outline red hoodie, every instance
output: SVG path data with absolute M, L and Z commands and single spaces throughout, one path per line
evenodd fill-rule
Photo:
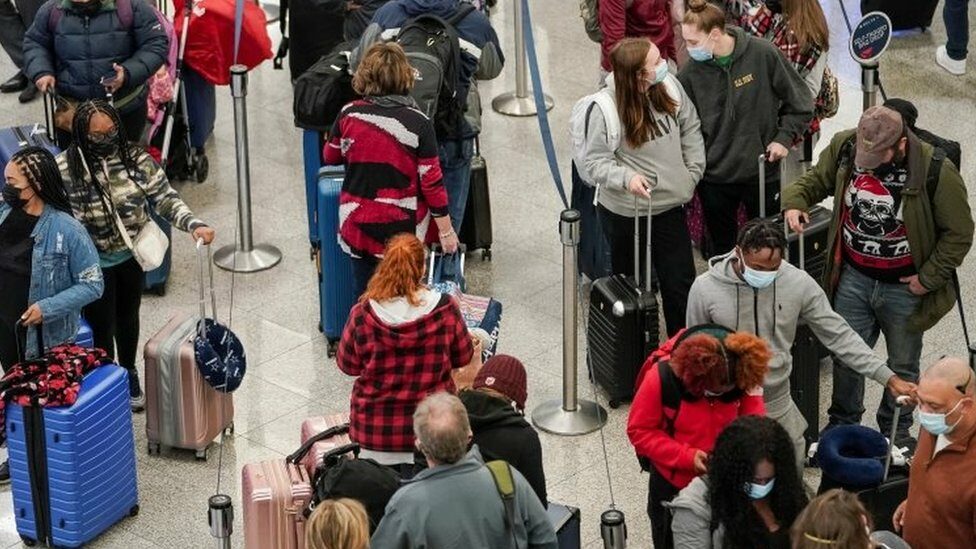
M 674 420 L 674 437 L 667 435 L 661 395 L 661 377 L 656 363 L 645 377 L 636 394 L 629 412 L 627 434 L 637 453 L 648 458 L 660 474 L 676 488 L 683 489 L 696 477 L 693 462 L 696 451 L 701 450 L 710 453 L 719 434 L 725 427 L 739 416 L 752 415 L 766 415 L 761 387 L 743 394 L 740 399 L 728 403 L 716 398 L 704 397 L 693 401 L 684 399 L 690 396 L 683 393 L 680 406 Z
M 669 59 L 675 59 L 674 30 L 671 19 L 671 0 L 599 0 L 599 22 L 603 38 L 601 46 L 601 65 L 604 70 L 610 71 L 609 53 L 616 43 L 626 37 L 646 37 L 656 44 L 663 56 Z

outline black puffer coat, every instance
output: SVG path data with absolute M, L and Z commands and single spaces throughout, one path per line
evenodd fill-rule
M 44 75 L 55 75 L 58 93 L 72 99 L 105 99 L 105 89 L 100 83 L 101 78 L 114 74 L 113 63 L 123 66 L 126 72 L 126 84 L 114 94 L 116 105 L 123 113 L 130 112 L 145 102 L 147 93 L 144 83 L 165 63 L 169 48 L 169 40 L 152 7 L 143 0 L 131 0 L 132 24 L 127 29 L 117 13 L 115 0 L 103 0 L 100 10 L 93 15 L 84 15 L 75 8 L 70 0 L 48 0 L 38 11 L 33 24 L 24 37 L 25 62 L 23 71 L 33 81 Z M 61 15 L 52 17 L 52 9 L 62 9 Z

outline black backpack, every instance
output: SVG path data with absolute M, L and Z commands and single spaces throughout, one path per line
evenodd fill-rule
M 466 98 L 457 92 L 460 82 L 461 57 L 459 39 L 455 26 L 475 9 L 473 5 L 464 2 L 455 14 L 446 20 L 431 14 L 420 15 L 405 22 L 395 40 L 403 48 L 415 74 L 415 82 L 410 94 L 424 113 L 434 122 L 438 140 L 457 138 L 462 122 Z
M 306 513 L 306 518 L 318 504 L 328 499 L 351 498 L 363 503 L 370 520 L 370 532 L 374 532 L 385 513 L 385 508 L 400 485 L 400 476 L 392 469 L 379 464 L 375 460 L 358 458 L 360 444 L 352 443 L 333 449 L 322 456 L 322 462 L 317 465 L 312 481 L 313 495 Z M 351 459 L 347 454 L 351 452 L 357 457 Z
M 349 69 L 349 55 L 356 42 L 345 42 L 336 47 L 332 52 L 322 57 L 298 78 L 294 85 L 293 108 L 295 127 L 322 132 L 329 132 L 344 105 L 358 97 L 352 86 L 352 75 Z

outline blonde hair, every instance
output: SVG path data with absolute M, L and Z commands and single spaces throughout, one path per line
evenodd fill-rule
M 855 494 L 839 489 L 832 489 L 814 498 L 797 518 L 791 529 L 792 549 L 862 549 L 873 546 L 868 532 L 871 528 L 871 520 L 867 512 Z
M 364 506 L 358 501 L 346 498 L 332 500 L 326 500 L 317 505 L 307 523 L 306 528 L 306 549 L 369 549 L 369 520 Z
M 406 95 L 410 92 L 414 84 L 414 73 L 401 46 L 393 41 L 388 43 L 377 43 L 370 47 L 361 61 L 353 77 L 352 86 L 357 94 L 365 96 Z

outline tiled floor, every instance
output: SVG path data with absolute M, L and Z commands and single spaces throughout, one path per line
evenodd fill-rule
M 206 501 L 220 482 L 236 501 L 234 547 L 243 547 L 239 479 L 243 463 L 283 456 L 297 448 L 300 422 L 307 416 L 345 409 L 352 381 L 337 370 L 318 331 L 314 264 L 309 262 L 299 133 L 292 125 L 288 77 L 265 64 L 251 75 L 249 97 L 252 187 L 256 241 L 273 243 L 284 251 L 284 262 L 268 272 L 233 277 L 218 270 L 220 320 L 230 323 L 246 344 L 250 367 L 245 382 L 235 396 L 237 434 L 225 441 L 221 468 L 215 447 L 207 463 L 196 462 L 188 453 L 172 452 L 150 457 L 145 454 L 144 415 L 134 416 L 142 513 L 124 521 L 90 546 L 109 548 L 192 548 L 213 546 L 206 520 Z M 556 226 L 561 205 L 548 174 L 535 120 L 497 116 L 489 107 L 491 98 L 514 87 L 513 62 L 499 79 L 481 85 L 486 110 L 482 148 L 490 168 L 495 234 L 493 262 L 468 261 L 471 291 L 496 296 L 506 306 L 499 350 L 521 357 L 529 369 L 529 409 L 560 394 L 561 356 L 561 251 Z M 976 186 L 976 154 L 970 146 L 976 138 L 976 65 L 965 78 L 951 77 L 933 64 L 933 50 L 946 34 L 939 15 L 930 33 L 897 38 L 880 65 L 888 93 L 910 98 L 920 107 L 920 125 L 965 144 L 963 174 Z M 546 89 L 557 103 L 550 115 L 564 178 L 568 181 L 569 145 L 566 127 L 573 101 L 594 88 L 599 49 L 585 37 L 574 0 L 535 0 L 532 5 L 538 52 Z M 599 433 L 571 439 L 542 434 L 550 498 L 582 508 L 584 545 L 599 547 L 598 516 L 611 502 Z M 184 183 L 179 189 L 194 211 L 217 228 L 220 244 L 233 242 L 236 201 L 233 123 L 228 90 L 218 91 L 220 119 L 210 148 L 211 173 L 206 184 Z M 649 547 L 649 527 L 645 516 L 646 478 L 640 474 L 624 431 L 627 407 L 612 411 L 604 433 L 616 503 L 628 516 L 631 547 Z M 158 330 L 174 312 L 195 308 L 196 264 L 189 236 L 175 235 L 174 269 L 166 297 L 145 297 L 142 318 L 143 339 Z M 847 54 L 845 30 L 835 0 L 823 0 L 832 31 L 831 65 L 843 81 L 841 114 L 824 124 L 825 135 L 854 124 L 860 109 L 859 73 Z M 952 313 L 926 335 L 925 364 L 944 353 L 961 353 L 965 350 L 957 317 Z M 1 96 L 0 126 L 42 119 L 39 102 L 22 108 L 12 96 Z M 0 495 L 0 547 L 19 547 L 9 497 Z M 512 52 L 512 7 L 503 0 L 493 20 L 507 52 Z M 968 277 L 976 274 L 970 262 L 961 269 L 965 295 L 976 314 L 976 294 Z M 6 56 L 0 62 L 0 76 L 12 72 Z M 870 387 L 869 402 L 877 403 L 879 387 Z M 824 370 L 824 396 L 829 395 L 829 371 Z M 579 388 L 584 398 L 593 398 L 589 384 Z M 845 0 L 855 18 L 858 1 Z

